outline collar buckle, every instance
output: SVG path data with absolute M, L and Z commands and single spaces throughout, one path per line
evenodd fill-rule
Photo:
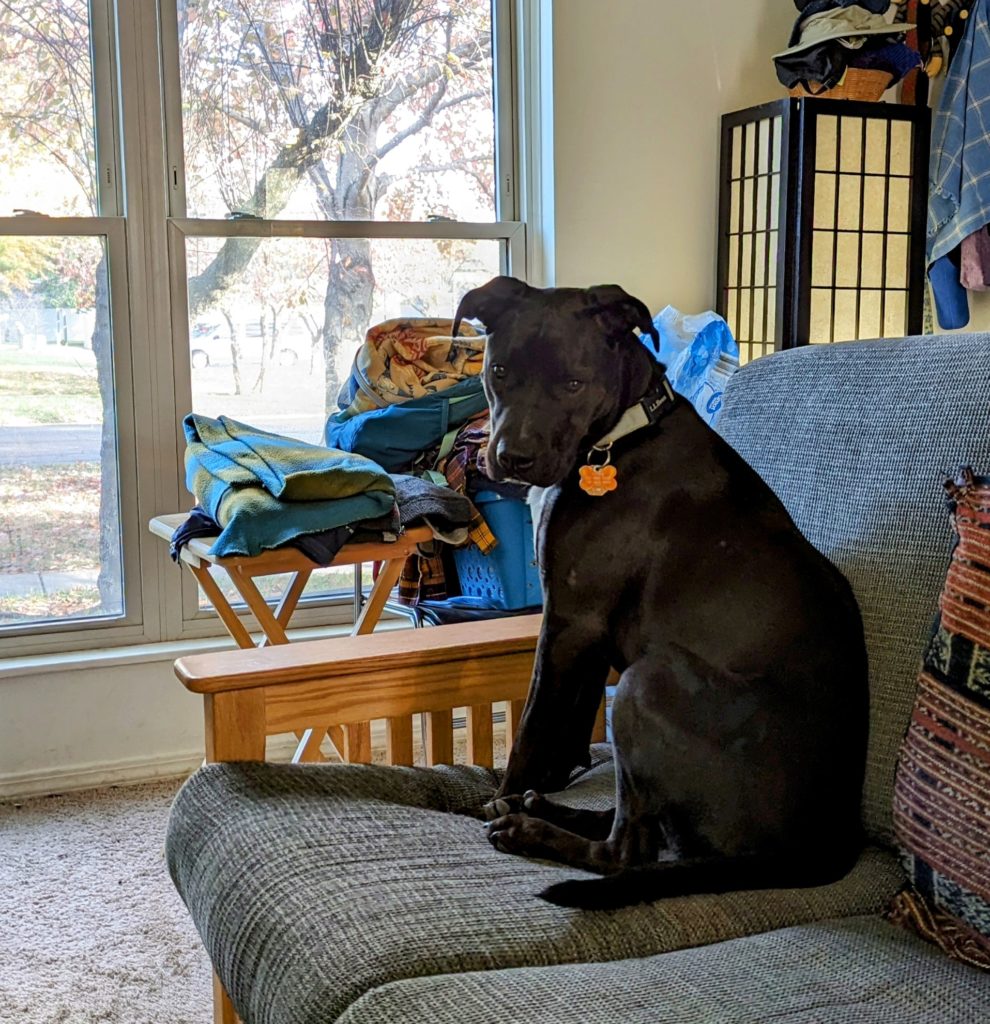
M 675 394 L 665 374 L 661 379 L 660 387 L 647 395 L 641 400 L 640 404 L 650 424 L 657 422 L 667 411 L 667 406 L 673 404 L 675 398 Z

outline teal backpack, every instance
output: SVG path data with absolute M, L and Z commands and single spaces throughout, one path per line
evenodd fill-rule
M 328 447 L 359 454 L 371 459 L 390 473 L 407 471 L 421 453 L 440 446 L 440 458 L 449 453 L 458 430 L 466 421 L 487 409 L 487 402 L 480 377 L 470 377 L 442 391 L 355 415 L 339 412 L 328 418 L 325 430 L 325 442 Z

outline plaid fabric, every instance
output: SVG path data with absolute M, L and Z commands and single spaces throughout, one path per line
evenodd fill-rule
M 972 7 L 961 42 L 949 68 L 936 111 L 932 128 L 927 237 L 927 261 L 929 265 L 956 249 L 966 237 L 990 222 L 990 10 L 985 0 L 977 0 Z
M 563 963 L 584 965 L 640 957 L 831 917 L 880 912 L 904 881 L 894 857 L 869 849 L 846 879 L 826 887 L 675 899 L 598 914 L 555 907 L 534 895 L 549 884 L 579 874 L 563 866 L 497 853 L 486 840 L 482 821 L 469 815 L 493 794 L 498 778 L 487 769 L 460 767 L 437 769 L 247 763 L 208 765 L 189 780 L 176 799 L 170 818 L 166 849 L 170 871 L 240 1016 L 251 1024 L 329 1024 L 367 991 L 400 979 Z M 609 779 L 605 762 L 589 775 L 591 805 L 597 805 Z M 506 1021 L 538 1019 L 502 1002 L 497 1005 Z M 570 803 L 582 805 L 583 775 L 569 792 Z M 434 1021 L 432 1014 L 408 1016 L 407 1021 Z M 664 1003 L 661 992 L 651 997 L 651 1006 Z
M 404 563 L 398 586 L 398 602 L 412 607 L 424 600 L 443 600 L 450 596 L 443 555 L 439 550 L 432 554 L 415 553 L 409 556 Z M 468 525 L 469 542 L 476 544 L 483 553 L 488 554 L 499 543 L 481 514 L 476 508 Z
M 486 412 L 466 423 L 456 437 L 450 454 L 437 468 L 444 473 L 450 487 L 463 494 L 467 489 L 470 476 L 479 474 L 486 477 L 485 460 L 490 434 L 490 413 Z
M 356 1001 L 339 1019 L 337 1024 L 502 1024 L 511 1020 L 537 1024 L 761 1024 L 771 1021 L 807 1024 L 970 1024 L 990 1018 L 990 993 L 980 977 L 874 917 L 859 917 L 790 928 L 700 948 L 614 963 L 530 967 L 411 979 L 378 987 Z
M 397 594 L 399 603 L 414 607 L 420 600 L 444 600 L 448 597 L 446 574 L 441 554 L 430 555 L 417 553 L 407 557 L 400 575 Z
M 484 554 L 489 554 L 499 543 L 481 513 L 476 511 L 468 527 L 468 534 L 470 539 L 480 550 Z
M 466 422 L 459 430 L 449 454 L 438 460 L 436 450 L 424 454 L 420 466 L 433 466 L 432 472 L 442 473 L 449 487 L 458 493 L 466 494 L 469 476 L 484 472 L 484 457 L 490 432 L 490 417 L 487 411 Z M 399 582 L 398 601 L 403 604 L 414 607 L 420 600 L 443 600 L 450 596 L 443 556 L 438 553 L 426 555 L 419 553 L 407 557 Z M 476 508 L 468 527 L 469 542 L 476 544 L 483 553 L 487 554 L 499 544 L 481 513 Z
M 980 482 L 967 470 L 947 485 L 958 537 L 940 601 L 940 614 L 922 667 L 911 723 L 900 752 L 894 796 L 894 820 L 907 872 L 924 900 L 943 915 L 926 917 L 921 907 L 914 906 L 906 918 L 952 953 L 964 949 L 966 961 L 990 970 L 990 480 Z
M 897 754 L 914 702 L 918 667 L 937 606 L 952 540 L 944 509 L 942 480 L 957 465 L 990 466 L 990 436 L 986 415 L 990 402 L 990 336 L 970 334 L 810 346 L 757 359 L 736 372 L 726 388 L 724 408 L 716 427 L 777 493 L 805 536 L 840 568 L 852 586 L 863 617 L 870 671 L 871 716 L 863 820 L 872 838 L 893 844 L 892 791 Z

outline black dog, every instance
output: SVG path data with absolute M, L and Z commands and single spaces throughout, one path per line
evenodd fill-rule
M 500 791 L 488 809 L 490 840 L 499 850 L 555 860 L 609 877 L 556 884 L 540 895 L 560 905 L 605 908 L 690 893 L 824 884 L 848 873 L 860 850 L 859 810 L 867 728 L 867 665 L 859 611 L 845 578 L 799 532 L 781 503 L 753 470 L 676 395 L 633 327 L 659 340 L 645 305 L 618 287 L 536 289 L 504 276 L 463 296 L 453 330 L 464 318 L 481 320 L 489 334 L 483 380 L 492 410 L 489 472 L 547 488 L 537 539 L 545 593 L 545 612 L 530 692 Z M 622 673 L 613 704 L 613 741 L 617 783 L 615 812 L 574 811 L 553 804 L 535 792 L 561 789 L 576 766 L 588 763 L 590 737 L 610 666 Z M 636 428 L 604 444 L 615 426 Z

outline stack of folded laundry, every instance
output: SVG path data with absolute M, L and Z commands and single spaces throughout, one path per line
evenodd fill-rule
M 890 23 L 885 16 L 891 5 L 890 0 L 794 0 L 799 13 L 787 49 L 773 57 L 779 81 L 788 89 L 798 86 L 811 93 L 827 91 L 840 83 L 849 68 L 882 71 L 890 76 L 888 87 L 922 64 L 921 56 L 904 42 L 904 36 L 913 26 L 904 22 Z
M 329 564 L 346 541 L 356 539 L 394 539 L 402 529 L 423 521 L 432 527 L 435 536 L 453 543 L 465 542 L 475 509 L 469 500 L 449 489 L 411 476 L 390 475 L 372 460 L 357 454 L 330 449 L 264 431 L 223 416 L 216 419 L 192 413 L 182 422 L 186 438 L 186 483 L 199 505 L 172 539 L 173 558 L 177 556 L 182 544 L 196 536 L 218 535 L 210 553 L 218 556 L 253 555 L 285 545 L 295 546 L 318 564 Z

